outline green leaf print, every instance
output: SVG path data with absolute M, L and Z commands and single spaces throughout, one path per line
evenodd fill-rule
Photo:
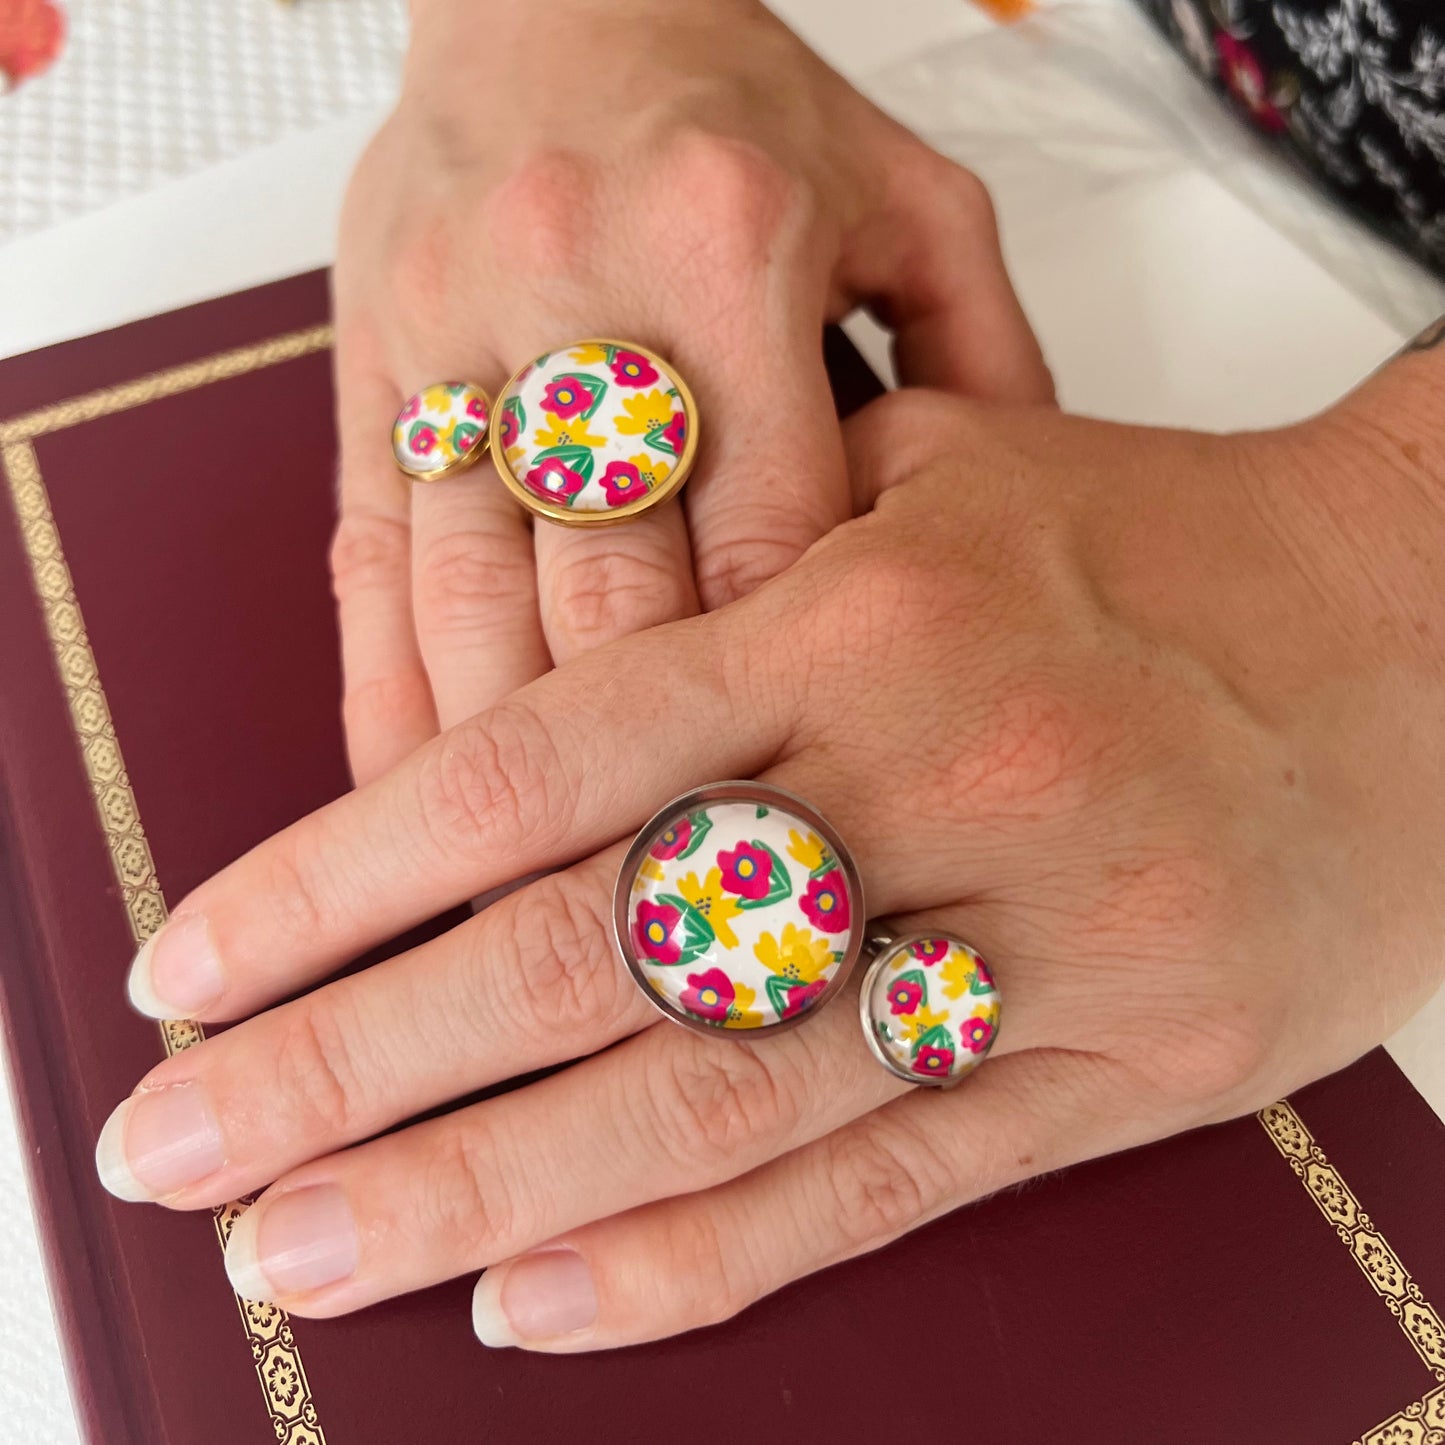
M 828 849 L 824 847 L 822 851 L 819 864 L 810 872 L 810 878 L 816 879 L 824 876 L 837 868 L 837 861 Z
M 946 1025 L 936 1025 L 923 1033 L 921 1037 L 914 1041 L 910 1050 L 910 1056 L 916 1059 L 922 1048 L 927 1046 L 945 1050 L 951 1046 L 951 1039 Z
M 677 449 L 670 440 L 664 434 L 665 426 L 670 424 L 671 418 L 663 427 L 654 428 L 646 433 L 644 439 L 647 446 L 655 450 L 664 452 L 673 457 L 678 455 Z
M 591 478 L 595 463 L 595 454 L 593 448 L 570 444 L 543 449 L 537 452 L 532 459 L 532 466 L 540 466 L 546 459 L 555 458 L 582 477 L 585 482 Z M 568 500 L 570 504 L 578 493 Z
M 787 996 L 790 989 L 798 986 L 796 980 L 772 973 L 766 980 L 765 989 L 769 1002 L 779 1018 L 783 1017 L 787 1004 Z
M 754 839 L 749 846 L 767 854 L 772 860 L 769 889 L 763 897 L 756 899 L 739 897 L 737 901 L 740 909 L 747 910 L 768 907 L 790 897 L 793 891 L 790 873 L 785 863 L 775 850 L 762 841 Z
M 704 809 L 688 815 L 687 821 L 690 825 L 691 831 L 688 844 L 677 856 L 679 860 L 688 858 L 697 852 L 706 836 L 713 826 L 713 819 Z
M 771 811 L 767 806 L 759 805 L 756 808 L 756 818 L 761 819 L 767 817 Z
M 505 404 L 503 410 L 515 420 L 519 437 L 525 429 L 527 424 L 525 407 L 520 397 L 513 396 Z
M 680 955 L 673 967 L 691 963 L 711 948 L 716 941 L 716 934 L 707 919 L 681 897 L 677 895 L 659 895 L 658 902 L 676 909 L 682 914 L 683 936 Z

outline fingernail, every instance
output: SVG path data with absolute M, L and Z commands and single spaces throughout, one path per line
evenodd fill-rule
M 480 1342 L 493 1348 L 541 1343 L 583 1330 L 595 1322 L 598 1304 L 590 1270 L 584 1259 L 571 1249 L 552 1249 L 526 1255 L 486 1271 L 479 1280 L 473 1296 L 473 1328 Z
M 209 926 L 201 914 L 174 916 L 140 948 L 131 966 L 126 988 L 131 1004 L 138 1012 L 157 1019 L 189 1018 L 219 998 L 225 986 L 220 961 L 211 940 Z
M 96 1168 L 103 1186 L 116 1197 L 132 1202 L 161 1200 L 216 1172 L 226 1161 L 221 1134 L 198 1083 L 181 1083 L 143 1092 L 122 1101 L 105 1123 L 96 1146 Z
M 304 1188 L 256 1203 L 234 1223 L 225 1254 L 225 1267 L 234 1290 L 245 1299 L 270 1300 L 311 1291 L 352 1276 L 358 1261 L 358 1239 L 354 1217 L 342 1188 L 327 1184 Z

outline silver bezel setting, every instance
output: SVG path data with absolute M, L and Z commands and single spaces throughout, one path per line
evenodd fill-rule
M 861 1028 L 870 1051 L 878 1062 L 893 1075 L 917 1087 L 946 1090 L 957 1087 L 973 1074 L 991 1055 L 994 1044 L 970 1067 L 946 1078 L 938 1079 L 918 1074 L 900 1065 L 892 1056 L 877 1037 L 869 1002 L 876 977 L 897 957 L 920 942 L 941 938 L 953 945 L 977 952 L 968 942 L 949 930 L 933 929 L 896 936 L 874 929 L 869 942 L 872 960 L 863 978 L 858 1000 Z M 1002 1013 L 1002 993 L 994 986 L 1000 1000 L 1000 1032 Z
M 835 828 L 820 813 L 795 794 L 774 785 L 753 781 L 738 780 L 719 782 L 685 792 L 659 809 L 637 834 L 622 862 L 614 890 L 613 911 L 614 946 L 640 991 L 665 1017 L 698 1033 L 735 1042 L 776 1036 L 813 1019 L 837 996 L 850 977 L 861 955 L 868 926 L 862 880 L 852 855 Z M 775 807 L 799 819 L 823 839 L 844 875 L 850 906 L 850 936 L 848 945 L 827 990 L 807 1010 L 791 1018 L 752 1029 L 728 1029 L 692 1016 L 656 993 L 631 945 L 630 908 L 633 883 L 654 839 L 676 818 L 707 804 L 736 802 Z

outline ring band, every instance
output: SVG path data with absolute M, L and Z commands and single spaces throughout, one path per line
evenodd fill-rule
M 490 451 L 499 476 L 519 502 L 535 514 L 568 526 L 606 526 L 632 519 L 673 496 L 686 481 L 696 455 L 699 431 L 696 401 L 675 368 L 656 353 L 634 343 L 604 338 L 577 342 L 531 360 L 510 379 L 497 399 Z
M 416 481 L 434 481 L 453 476 L 470 466 L 482 455 L 492 406 L 485 390 L 469 382 L 445 382 L 427 385 L 409 399 L 398 414 L 392 427 L 392 450 L 397 465 L 404 474 Z
M 1001 997 L 988 965 L 974 948 L 955 936 L 937 931 L 895 938 L 875 935 L 870 945 L 877 951 L 863 981 L 859 1002 L 863 1031 L 874 1057 L 893 1074 L 911 1083 L 944 1087 L 955 1085 L 983 1061 L 996 1040 L 1001 1016 Z
M 861 881 L 850 853 L 833 828 L 807 803 L 782 789 L 754 782 L 723 782 L 688 792 L 665 806 L 639 832 L 622 863 L 614 895 L 614 930 L 617 949 L 643 994 L 670 1019 L 701 1032 L 777 1033 L 803 1022 L 839 992 L 861 954 L 865 914 Z

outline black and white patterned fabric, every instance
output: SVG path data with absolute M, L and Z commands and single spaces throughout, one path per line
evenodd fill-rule
M 1256 127 L 1281 139 L 1359 213 L 1445 276 L 1445 0 L 1140 0 L 1159 25 L 1202 75 L 1214 83 Z

